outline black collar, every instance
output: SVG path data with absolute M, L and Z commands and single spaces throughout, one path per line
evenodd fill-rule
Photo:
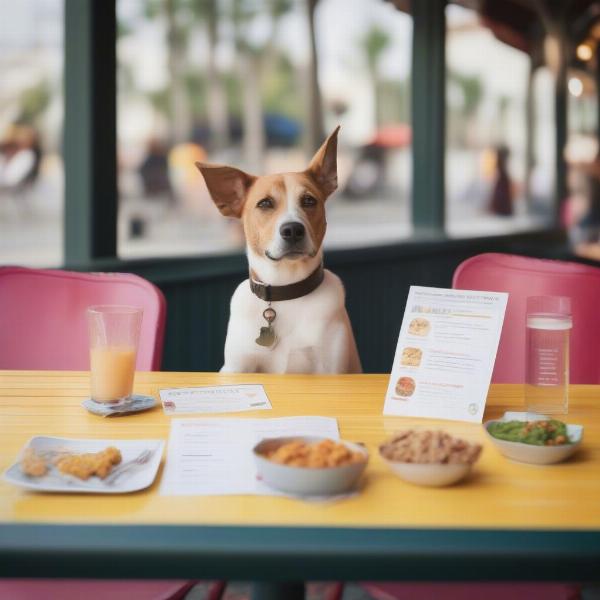
M 302 280 L 288 285 L 278 286 L 272 286 L 256 280 L 251 271 L 249 280 L 251 291 L 259 298 L 268 302 L 290 300 L 302 297 L 314 291 L 321 283 L 324 277 L 324 271 L 323 266 L 321 263 L 308 277 Z

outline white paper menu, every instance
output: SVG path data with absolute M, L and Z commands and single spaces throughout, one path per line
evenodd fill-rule
M 272 408 L 263 386 L 259 384 L 239 384 L 235 385 L 204 386 L 189 388 L 181 388 L 163 389 L 159 390 L 164 412 L 169 415 L 192 413 L 218 413 L 239 412 L 257 410 L 268 410 Z
M 252 448 L 264 438 L 303 435 L 309 435 L 340 439 L 336 418 L 313 416 L 300 416 L 264 419 L 234 418 L 192 418 L 172 420 L 166 462 L 159 492 L 163 495 L 280 495 L 257 479 Z
M 446 289 L 411 286 L 406 305 L 384 407 L 384 414 L 481 422 L 498 346 L 508 297 L 506 293 Z

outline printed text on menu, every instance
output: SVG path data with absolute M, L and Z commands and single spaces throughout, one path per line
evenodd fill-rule
M 498 346 L 508 295 L 504 293 L 431 288 L 412 286 L 409 292 L 385 402 L 384 414 L 481 422 Z

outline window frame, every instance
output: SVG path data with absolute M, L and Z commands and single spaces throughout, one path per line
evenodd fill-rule
M 88 264 L 97 259 L 117 257 L 117 219 L 118 213 L 116 113 L 116 0 L 65 0 L 64 11 L 65 33 L 64 54 L 64 160 L 65 182 L 64 217 L 64 263 L 72 267 Z
M 117 184 L 117 117 L 116 110 L 117 74 L 116 49 L 117 33 L 116 0 L 65 0 L 65 76 L 64 160 L 65 166 L 64 263 L 68 268 L 84 268 L 103 263 L 125 265 L 141 262 L 136 260 L 119 260 L 117 253 L 118 189 Z M 412 70 L 412 106 L 411 115 L 413 136 L 412 187 L 412 221 L 414 233 L 410 241 L 445 240 L 445 196 L 446 68 L 445 53 L 447 0 L 420 0 L 412 3 L 413 35 Z M 556 85 L 557 181 L 555 198 L 556 214 L 558 219 L 560 199 L 564 197 L 566 167 L 563 153 L 566 128 L 566 78 L 562 77 Z M 212 270 L 227 262 L 227 256 L 198 256 L 182 258 L 201 260 Z M 147 259 L 161 261 L 161 256 Z

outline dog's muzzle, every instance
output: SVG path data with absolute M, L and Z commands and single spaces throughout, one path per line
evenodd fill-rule
M 296 260 L 306 256 L 313 257 L 316 253 L 312 247 L 305 225 L 298 221 L 290 221 L 282 224 L 279 229 L 279 238 L 275 246 L 269 249 L 265 252 L 266 256 L 272 260 L 277 261 L 284 259 Z

